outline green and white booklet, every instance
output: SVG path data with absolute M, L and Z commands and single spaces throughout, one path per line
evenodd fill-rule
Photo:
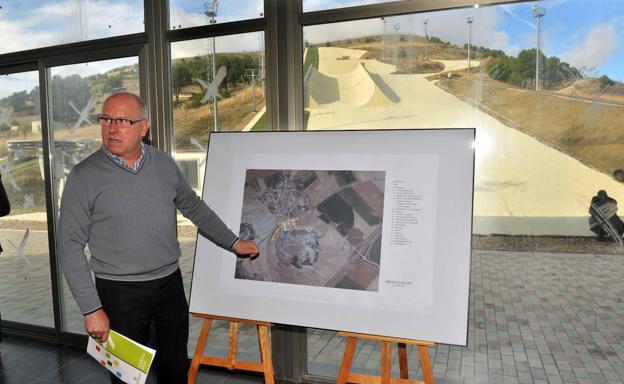
M 112 330 L 111 329 L 107 342 L 101 342 L 90 337 L 87 346 L 87 353 L 121 380 L 129 384 L 144 384 L 155 355 L 156 351 L 150 348 L 136 342 Z

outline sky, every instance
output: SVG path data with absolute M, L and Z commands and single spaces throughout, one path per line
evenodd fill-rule
M 397 33 L 424 35 L 423 20 L 428 19 L 428 34 L 462 46 L 467 42 L 466 16 L 473 16 L 473 44 L 502 50 L 511 55 L 515 55 L 522 50 L 535 47 L 536 23 L 531 6 L 538 5 L 547 11 L 542 19 L 543 49 L 546 56 L 557 56 L 582 70 L 589 76 L 607 75 L 616 80 L 624 81 L 624 0 L 546 0 L 541 1 L 426 13 L 386 18 L 385 25 L 379 18 L 352 22 L 306 27 L 304 31 L 304 39 L 313 43 L 372 35 Z M 0 53 L 139 32 L 143 31 L 143 1 L 137 0 L 0 0 L 0 34 L 2 38 Z M 171 28 L 182 28 L 208 24 L 208 18 L 204 13 L 204 1 L 190 0 L 170 0 Z M 217 23 L 259 17 L 263 14 L 263 0 L 219 0 L 217 11 Z M 252 33 L 243 35 L 217 38 L 217 52 L 234 51 L 255 51 L 263 49 L 262 33 Z M 63 75 L 78 73 L 85 76 L 104 72 L 117 66 L 135 62 L 136 58 L 57 68 L 56 73 Z M 29 91 L 38 83 L 36 73 L 22 75 L 0 76 L 0 98 L 22 89 Z M 206 55 L 209 48 L 209 39 L 200 40 L 172 44 L 172 58 Z M 304 0 L 304 10 L 308 11 L 366 4 L 388 2 L 383 0 Z
M 548 0 L 542 1 L 490 6 L 390 17 L 385 19 L 385 34 L 399 33 L 424 35 L 424 23 L 426 19 L 428 34 L 462 46 L 468 41 L 466 17 L 473 16 L 473 44 L 493 49 L 500 49 L 511 55 L 516 55 L 523 49 L 535 48 L 537 29 L 532 7 L 537 5 L 545 9 L 546 13 L 541 20 L 543 51 L 547 56 L 557 56 L 593 76 L 605 74 L 616 80 L 624 81 L 624 0 Z M 380 19 L 375 19 L 304 28 L 305 39 L 315 43 L 331 40 L 339 36 L 343 39 L 383 33 L 384 25 Z M 347 0 L 304 0 L 304 10 L 315 10 L 367 3 L 379 3 L 385 1 Z

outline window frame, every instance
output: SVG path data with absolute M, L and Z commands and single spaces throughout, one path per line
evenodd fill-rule
M 50 68 L 65 65 L 135 56 L 139 57 L 141 93 L 144 95 L 143 89 L 147 89 L 145 76 L 147 65 L 144 52 L 148 38 L 146 32 L 112 38 L 93 40 L 0 55 L 0 75 L 38 70 L 40 92 L 42 143 L 43 143 L 44 185 L 46 200 L 46 217 L 47 221 L 51 287 L 54 315 L 54 328 L 12 321 L 2 321 L 3 331 L 9 334 L 31 337 L 42 340 L 83 347 L 88 339 L 86 335 L 65 331 L 63 326 L 62 295 L 62 277 L 57 255 L 56 232 L 56 220 L 58 213 L 54 203 L 57 197 L 52 176 L 54 142 L 49 126 L 51 107 L 49 101 Z

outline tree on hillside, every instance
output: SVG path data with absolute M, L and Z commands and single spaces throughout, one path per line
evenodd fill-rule
M 52 78 L 50 86 L 51 90 L 51 96 L 53 115 L 54 121 L 73 121 L 77 119 L 77 112 L 69 105 L 70 100 L 79 111 L 85 107 L 91 95 L 91 91 L 90 86 L 86 79 L 77 74 L 65 77 L 63 77 L 56 75 Z
M 35 106 L 32 99 L 30 95 L 27 91 L 19 91 L 21 92 L 16 92 L 0 100 L 0 107 L 5 108 L 9 107 L 13 107 L 13 112 L 17 113 L 28 114 L 33 114 Z
M 429 38 L 428 40 L 433 43 L 440 44 L 446 44 L 446 42 L 437 37 L 433 36 L 429 36 Z
M 182 87 L 193 83 L 193 78 L 192 73 L 184 60 L 175 63 L 172 68 L 172 86 L 176 100 L 176 104 L 180 103 L 179 102 L 179 97 Z
M 506 57 L 506 54 L 501 50 L 495 50 L 480 46 L 476 47 L 473 47 L 473 51 L 477 51 L 476 52 L 475 56 L 478 57 L 482 58 L 493 57 L 491 58 L 500 57 Z M 468 44 L 464 44 L 464 49 L 467 49 Z
M 33 104 L 34 112 L 37 115 L 40 111 L 40 101 L 39 86 L 35 86 L 29 93 L 29 97 Z
M 535 79 L 536 61 L 536 50 L 532 48 L 533 49 L 523 50 L 518 54 L 517 61 L 517 71 L 522 79 Z M 544 69 L 544 65 L 546 61 L 545 55 L 540 51 L 540 68 Z
M 487 65 L 486 69 L 490 77 L 495 80 L 500 81 L 507 82 L 509 78 L 514 71 L 514 62 L 513 58 L 505 56 L 501 56 L 492 59 Z
M 123 78 L 122 74 L 118 73 L 113 75 L 108 76 L 104 82 L 103 89 L 102 87 L 103 92 L 108 93 L 112 93 L 120 91 L 123 89 Z
M 489 75 L 492 79 L 505 82 L 513 85 L 520 86 L 525 82 L 535 80 L 536 60 L 536 49 L 522 50 L 517 57 L 507 56 L 503 54 L 492 58 L 489 62 L 486 68 Z M 582 78 L 581 73 L 575 68 L 555 57 L 547 58 L 544 54 L 540 52 L 540 72 L 545 88 L 556 86 L 567 80 Z
M 253 57 L 249 55 L 245 55 L 242 57 L 232 57 L 222 56 L 222 60 L 218 60 L 218 67 L 224 65 L 228 68 L 227 76 L 225 81 L 229 87 L 236 86 L 241 82 L 246 81 L 246 69 L 259 69 L 259 62 Z
M 615 84 L 615 82 L 606 75 L 603 75 L 598 79 L 600 83 L 604 86 L 609 86 Z
M 27 91 L 21 91 L 14 93 L 8 97 L 8 101 L 9 105 L 14 105 L 14 112 L 21 112 L 33 109 L 29 99 Z
M 544 76 L 545 88 L 549 88 L 556 85 L 568 80 L 580 79 L 582 77 L 579 71 L 565 62 L 561 62 L 559 58 L 553 56 L 548 58 L 545 63 Z
M 206 80 L 208 79 L 206 75 L 208 70 L 208 66 L 209 66 L 211 62 L 207 62 L 208 56 L 203 57 L 197 56 L 186 60 L 186 65 L 189 69 L 191 73 L 193 79 L 201 79 Z

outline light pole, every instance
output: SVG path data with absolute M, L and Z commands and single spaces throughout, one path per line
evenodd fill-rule
M 540 7 L 536 5 L 532 7 L 533 13 L 536 20 L 537 31 L 536 52 L 536 63 L 535 86 L 535 90 L 539 91 L 540 87 L 539 70 L 540 55 L 542 38 L 541 33 L 541 21 L 542 17 L 544 17 L 546 12 L 545 8 Z
M 260 34 L 259 36 L 260 42 L 260 73 L 259 75 L 262 87 L 261 86 L 262 96 L 265 97 L 265 84 L 266 80 L 265 75 L 265 63 L 264 34 Z M 305 35 L 304 37 L 304 42 L 305 40 Z
M 472 27 L 473 19 L 472 15 L 467 17 L 468 31 L 468 76 L 470 79 L 471 71 L 471 52 L 472 32 Z
M 246 69 L 246 76 L 252 80 L 252 94 L 253 112 L 257 112 L 256 103 L 255 92 L 256 94 L 256 80 L 261 70 L 257 69 Z
M 206 16 L 210 19 L 210 24 L 216 24 L 216 19 L 219 0 L 212 0 L 212 3 L 204 3 L 204 7 Z M 212 81 L 214 81 L 216 76 L 216 38 L 212 36 L 212 60 L 211 58 L 212 66 Z M 218 108 L 217 104 L 218 96 L 218 91 L 213 98 L 213 107 L 214 127 L 214 131 L 217 132 L 218 116 Z
M 425 35 L 425 44 L 426 60 L 428 60 L 428 32 L 427 27 L 428 29 L 428 24 L 429 20 L 427 19 L 426 18 L 423 22 Z
M 385 61 L 385 26 L 386 22 L 385 17 L 382 16 L 381 18 L 382 22 L 382 61 Z
M 398 48 L 400 44 L 400 38 L 399 33 L 400 27 L 400 23 L 398 20 L 393 26 L 393 28 L 396 32 L 397 46 L 395 50 L 395 60 L 397 60 L 399 55 L 399 51 Z

